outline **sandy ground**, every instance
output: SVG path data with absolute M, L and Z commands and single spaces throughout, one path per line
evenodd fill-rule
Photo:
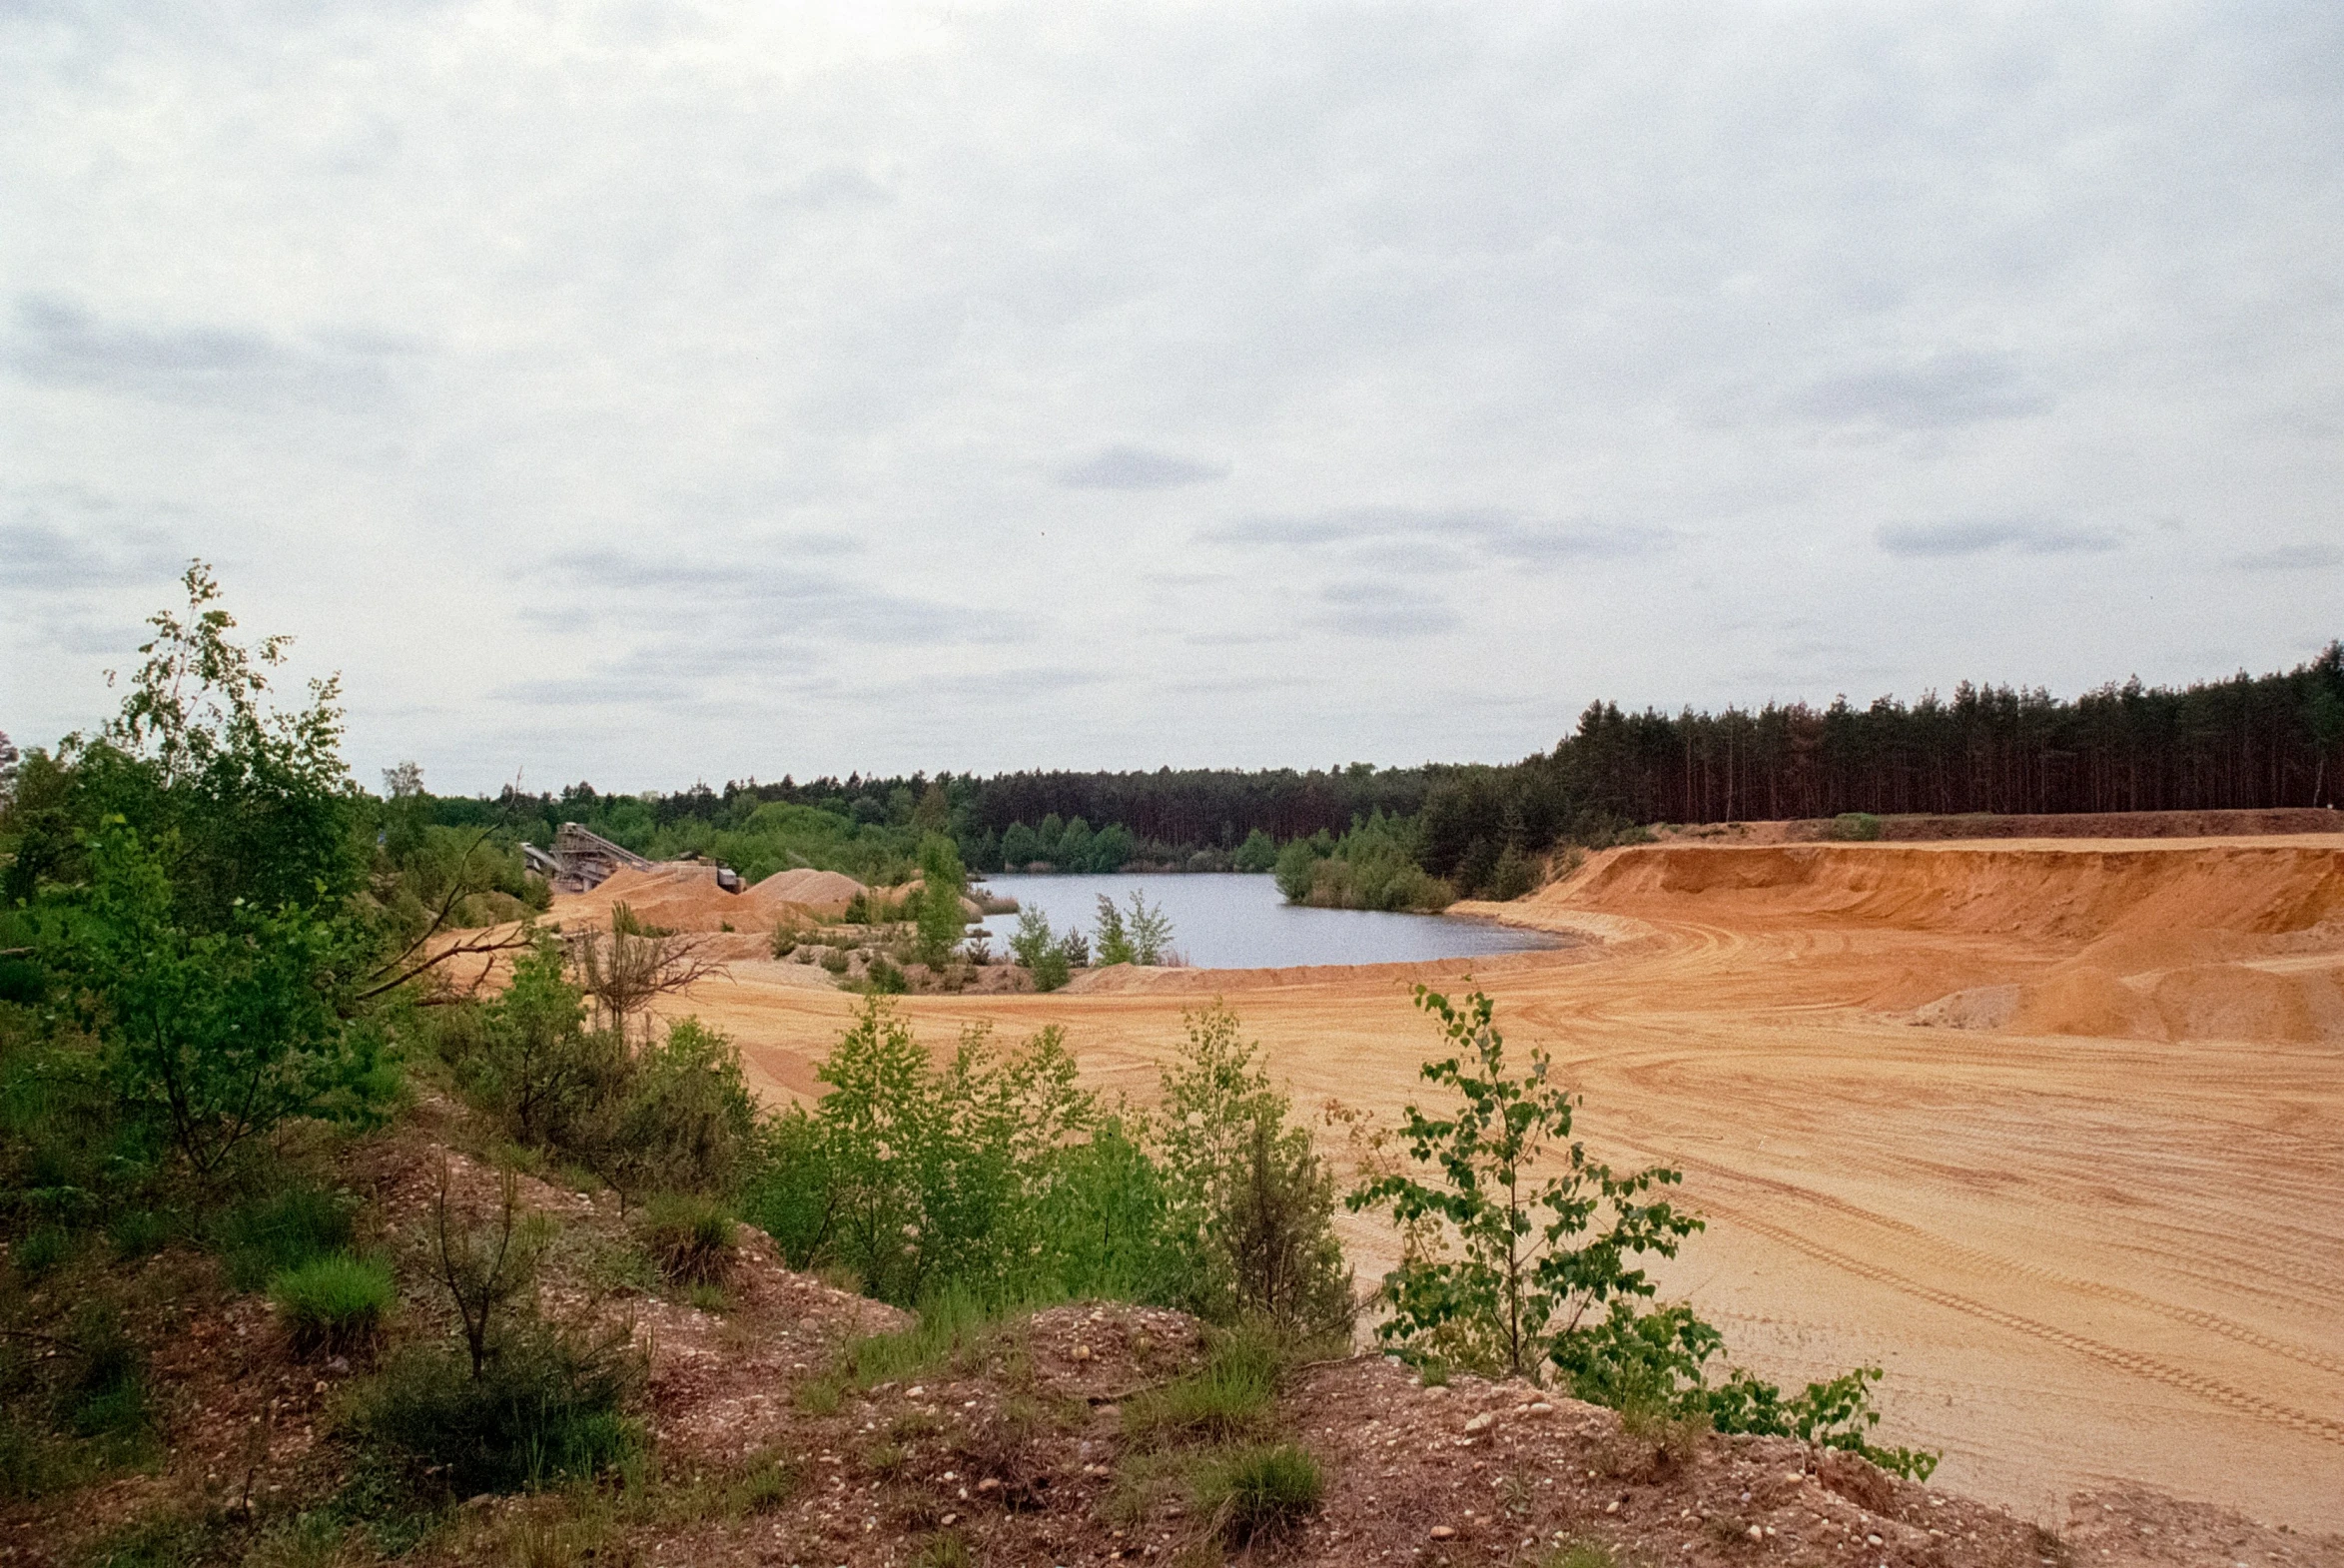
M 1688 1199 L 1711 1220 L 1665 1279 L 1723 1325 L 1742 1360 L 1787 1381 L 1872 1361 L 1887 1367 L 1885 1439 L 1943 1448 L 1942 1483 L 2055 1524 L 2070 1493 L 2132 1479 L 2298 1529 L 2344 1529 L 2344 842 L 2322 835 L 2265 839 L 1841 845 L 1667 844 L 1607 853 L 1503 917 L 1603 939 L 1584 948 L 1482 959 L 1472 966 L 1516 1043 L 1544 1042 L 1587 1096 L 1580 1130 L 1606 1158 L 1680 1166 Z M 1011 1034 L 1063 1023 L 1095 1084 L 1145 1095 L 1202 986 L 1219 987 L 1300 1100 L 1396 1110 L 1436 1037 L 1406 1002 L 1411 981 L 1462 984 L 1463 963 L 1134 977 L 1125 990 L 1079 996 L 907 999 L 932 1047 L 978 1019 Z M 812 1071 L 856 1000 L 746 961 L 685 1004 L 738 1039 L 761 1088 L 777 1097 L 817 1091 Z M 1345 1236 L 1366 1279 L 1389 1258 L 1388 1237 L 1355 1223 Z

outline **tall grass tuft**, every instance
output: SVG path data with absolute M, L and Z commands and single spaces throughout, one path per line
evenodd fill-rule
M 1320 1506 L 1325 1488 L 1319 1465 L 1307 1451 L 1292 1443 L 1240 1448 L 1203 1463 L 1196 1474 L 1195 1501 L 1229 1544 L 1241 1548 L 1261 1539 L 1283 1533 Z
M 336 1252 L 278 1272 L 269 1285 L 271 1299 L 290 1331 L 297 1354 L 353 1354 L 373 1345 L 395 1302 L 395 1286 L 390 1268 L 381 1261 Z
M 685 1284 L 712 1284 L 721 1282 L 729 1272 L 735 1251 L 735 1221 L 724 1205 L 713 1198 L 691 1193 L 664 1193 L 650 1198 L 636 1224 L 637 1238 L 670 1281 Z

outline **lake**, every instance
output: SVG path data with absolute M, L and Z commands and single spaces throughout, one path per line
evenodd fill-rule
M 1095 940 L 1098 898 L 1106 894 L 1128 912 L 1133 890 L 1144 891 L 1151 906 L 1160 906 L 1172 923 L 1172 947 L 1198 968 L 1241 968 L 1410 962 L 1559 947 L 1565 943 L 1545 934 L 1477 921 L 1428 915 L 1302 908 L 1287 905 L 1267 874 L 1070 875 L 1001 875 L 985 877 L 983 887 L 1043 912 L 1059 932 L 1078 926 Z M 1003 913 L 984 921 L 997 952 L 1004 952 L 1020 917 Z

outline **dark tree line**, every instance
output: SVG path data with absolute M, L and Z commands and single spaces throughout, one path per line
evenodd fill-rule
M 1861 709 L 1840 698 L 1826 708 L 1770 704 L 1754 712 L 1629 714 L 1608 703 L 1593 704 L 1554 754 L 1562 784 L 1596 807 L 1636 821 L 1703 822 L 1836 816 L 1842 813 L 2057 813 L 2302 807 L 2333 804 L 2344 754 L 2344 649 L 2332 642 L 2318 657 L 2286 672 L 2197 683 L 2179 689 L 2113 682 L 2066 701 L 2038 688 L 1960 684 L 1949 700 L 1930 691 L 1911 705 L 1886 696 Z
M 2333 804 L 2344 779 L 2344 649 L 2333 643 L 2312 660 L 2285 672 L 2166 687 L 2114 682 L 2067 700 L 2039 688 L 1966 684 L 1907 701 L 1768 704 L 1756 710 L 1632 712 L 1599 700 L 1553 750 L 1516 763 L 1380 769 L 1357 763 L 1322 771 L 1198 769 L 1116 772 L 1021 771 L 984 777 L 950 774 L 736 782 L 648 797 L 600 795 L 585 783 L 551 794 L 434 802 L 439 818 L 548 838 L 556 822 L 573 819 L 632 844 L 689 820 L 732 829 L 771 801 L 825 809 L 866 828 L 937 829 L 957 836 L 971 865 L 986 866 L 1011 827 L 1081 820 L 1095 833 L 1121 825 L 1145 864 L 1218 863 L 1257 829 L 1280 844 L 1322 833 L 1335 837 L 1374 813 L 1408 819 L 1418 862 L 1464 891 L 1487 886 L 1508 849 L 1534 854 L 1559 842 L 1603 843 L 1631 824 L 1832 817 L 1845 813 L 2036 813 L 2275 808 Z

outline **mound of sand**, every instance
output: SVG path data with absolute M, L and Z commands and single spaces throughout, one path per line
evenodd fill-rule
M 840 873 L 807 869 L 781 871 L 760 881 L 749 890 L 750 895 L 768 902 L 794 904 L 820 916 L 833 917 L 842 914 L 852 899 L 868 891 L 864 885 Z
M 797 922 L 838 916 L 855 896 L 864 892 L 863 885 L 838 873 L 800 870 L 778 874 L 739 892 L 728 892 L 718 885 L 715 866 L 702 862 L 672 862 L 622 870 L 589 892 L 554 898 L 548 915 L 566 927 L 607 924 L 614 906 L 624 902 L 639 922 L 677 932 L 710 933 L 729 927 L 736 932 L 766 933 L 783 920 Z

